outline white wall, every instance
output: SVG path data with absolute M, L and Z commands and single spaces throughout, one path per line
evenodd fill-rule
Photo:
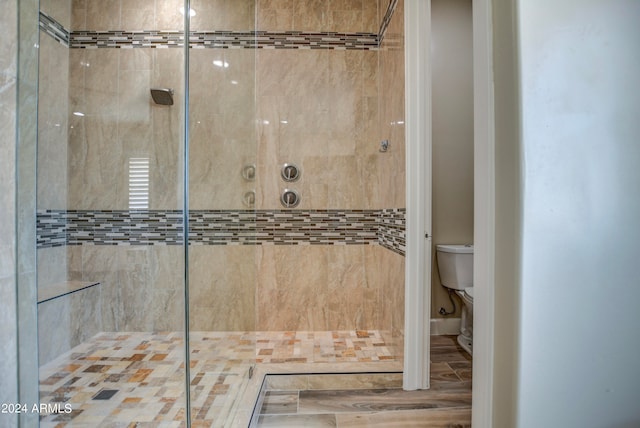
M 518 403 L 518 427 L 640 427 L 640 190 L 640 2 L 636 0 L 520 0 L 518 13 L 520 64 L 521 123 L 523 224 Z

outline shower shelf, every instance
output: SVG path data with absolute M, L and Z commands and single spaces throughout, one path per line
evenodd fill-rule
M 38 290 L 38 304 L 42 303 L 67 295 L 101 284 L 99 282 L 79 281 L 75 281 L 68 281 L 60 283 Z

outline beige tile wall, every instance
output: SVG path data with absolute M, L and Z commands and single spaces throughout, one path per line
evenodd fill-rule
M 67 178 L 67 155 L 69 128 L 68 122 L 69 84 L 69 49 L 49 36 L 44 35 L 40 38 L 39 57 L 38 105 L 38 130 L 37 205 L 38 209 L 48 209 L 63 210 L 67 208 L 68 187 Z M 39 290 L 67 280 L 66 247 L 45 248 L 37 251 L 38 283 Z M 70 19 L 70 1 L 54 0 L 41 1 L 41 10 L 68 26 Z
M 405 207 L 405 155 L 404 96 L 405 91 L 404 78 L 404 0 L 399 0 L 381 47 L 380 58 L 380 139 L 388 139 L 390 143 L 388 152 L 380 155 L 371 162 L 377 181 L 376 192 L 377 202 L 386 207 Z M 404 258 L 387 250 L 377 267 L 379 274 L 386 279 L 383 294 L 388 301 L 383 309 L 391 320 L 390 337 L 385 337 L 388 343 L 394 343 L 396 355 L 400 356 L 403 352 L 404 314 Z
M 150 161 L 150 209 L 182 209 L 183 180 L 183 103 L 179 100 L 184 99 L 183 54 L 182 49 L 112 49 L 90 50 L 68 49 L 43 35 L 40 52 L 40 129 L 38 179 L 38 205 L 39 209 L 124 210 L 129 208 L 128 163 L 130 158 L 147 157 Z M 184 323 L 184 247 L 121 247 L 83 246 L 40 249 L 38 253 L 39 288 L 71 278 L 100 282 L 101 286 L 38 306 L 40 325 L 59 325 L 58 329 L 40 329 L 40 363 L 44 363 L 100 331 L 166 331 L 181 330 Z M 138 22 L 149 22 L 150 28 L 182 29 L 182 16 L 175 1 L 175 11 L 165 2 L 144 2 L 116 4 L 94 1 L 75 1 L 66 18 L 61 0 L 51 0 L 45 7 L 62 23 L 71 22 L 72 28 L 111 29 L 139 29 Z M 170 107 L 153 105 L 149 91 L 151 87 L 175 88 L 175 104 Z
M 255 182 L 245 180 L 242 175 L 243 166 L 256 164 L 255 87 L 255 49 L 191 49 L 190 54 L 190 151 L 189 166 L 190 170 L 189 195 L 191 209 L 249 209 L 254 208 L 244 203 L 244 194 L 256 188 Z M 220 61 L 228 67 L 214 65 L 214 61 Z
M 258 209 L 280 209 L 279 194 L 283 187 L 279 169 L 284 161 L 300 164 L 303 178 L 294 184 L 302 196 L 301 209 L 364 209 L 404 207 L 404 160 L 403 87 L 402 48 L 396 43 L 382 51 L 272 50 L 190 50 L 190 209 L 245 209 L 243 193 L 256 189 Z M 296 246 L 226 247 L 190 246 L 190 327 L 196 330 L 295 329 L 332 329 L 375 328 L 399 336 L 403 321 L 404 258 L 375 244 L 371 246 Z M 182 55 L 181 49 L 70 49 L 68 192 L 69 209 L 127 209 L 127 158 L 147 156 L 151 159 L 151 209 L 181 209 L 182 193 Z M 68 257 L 69 277 L 101 281 L 102 328 L 117 330 L 181 329 L 183 255 L 178 247 L 82 247 L 70 248 Z M 379 12 L 377 1 L 258 1 L 258 20 L 268 29 L 377 32 L 383 10 Z M 72 11 L 73 29 L 140 29 L 152 24 L 159 28 L 181 29 L 180 18 L 168 4 L 136 2 L 136 13 L 126 11 L 130 2 L 86 0 L 74 0 Z M 194 3 L 193 29 L 212 29 L 203 22 L 218 19 L 236 30 L 254 22 L 243 12 L 235 23 L 210 2 Z M 176 104 L 172 108 L 152 105 L 149 87 L 174 87 Z M 250 183 L 241 178 L 242 165 L 257 163 L 258 179 Z M 388 39 L 397 41 L 402 33 L 401 8 L 390 28 Z M 389 153 L 379 153 L 379 140 L 389 138 L 393 144 Z M 118 12 L 109 17 L 95 9 L 99 5 Z M 213 60 L 227 62 L 229 67 L 215 67 Z M 240 7 L 237 2 L 218 2 L 227 7 Z M 84 117 L 73 116 L 74 111 L 84 112 Z M 171 17 L 161 16 L 165 8 Z
M 371 187 L 373 183 L 365 184 L 366 162 L 370 155 L 377 156 L 378 150 L 377 70 L 378 54 L 374 51 L 296 50 L 259 50 L 257 60 L 258 169 L 257 207 L 261 209 L 281 209 L 279 194 L 287 186 L 280 176 L 280 169 L 284 163 L 296 163 L 302 170 L 301 179 L 289 186 L 299 191 L 302 199 L 299 208 L 312 209 L 359 209 L 382 208 Z
M 182 209 L 183 145 L 183 104 L 180 100 L 184 98 L 183 53 L 181 49 L 72 49 L 70 57 L 70 125 L 68 171 L 69 191 L 68 206 L 73 209 L 89 210 L 96 209 L 128 209 L 128 163 L 130 158 L 149 157 L 150 188 L 149 209 Z M 175 105 L 170 106 L 154 105 L 150 95 L 150 87 L 173 88 Z M 73 112 L 81 112 L 85 116 L 75 116 Z
M 378 33 L 379 23 L 377 0 L 257 0 L 257 29 L 265 31 L 323 31 L 346 32 L 359 32 Z

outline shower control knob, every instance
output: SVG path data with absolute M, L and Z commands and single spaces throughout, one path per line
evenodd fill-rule
M 290 189 L 285 189 L 282 193 L 281 198 L 281 202 L 284 207 L 289 208 L 293 208 L 298 205 L 300 201 L 300 197 L 298 193 L 294 190 Z
M 243 196 L 243 202 L 247 207 L 251 207 L 255 206 L 256 194 L 254 190 L 250 190 L 250 191 L 245 192 Z
M 247 181 L 253 181 L 255 180 L 256 172 L 256 165 L 252 164 L 247 164 L 243 166 L 242 170 L 242 174 L 243 178 Z
M 291 164 L 285 163 L 281 170 L 281 175 L 284 181 L 288 182 L 292 182 L 297 180 L 300 178 L 301 172 L 298 166 Z

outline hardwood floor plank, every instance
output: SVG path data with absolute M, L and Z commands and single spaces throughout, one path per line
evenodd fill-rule
M 419 427 L 440 428 L 471 428 L 471 408 L 470 408 L 446 409 L 434 409 L 407 411 L 391 412 L 356 413 L 340 414 L 336 414 L 337 428 L 374 428 L 378 427 L 385 428 L 415 428 Z
M 302 427 L 307 428 L 318 428 L 335 427 L 337 426 L 335 414 L 323 414 L 319 415 L 315 414 L 308 414 L 306 415 L 261 415 L 258 421 L 258 426 L 262 428 L 265 427 L 271 427 L 282 428 L 291 427 L 298 428 Z
M 366 390 L 300 391 L 298 413 L 333 413 L 375 411 L 389 411 L 423 409 L 446 407 L 462 407 L 471 405 L 471 391 L 467 390 L 445 391 L 447 390 L 436 391 L 432 390 L 418 391 L 388 390 Z
M 271 415 L 276 414 L 290 414 L 297 413 L 298 401 L 298 391 L 268 391 L 265 395 L 263 405 L 261 412 L 263 414 Z
M 441 409 L 404 411 L 400 412 L 347 413 L 336 415 L 337 428 L 362 428 L 366 427 L 373 428 L 377 427 L 410 428 L 424 427 L 435 428 L 471 428 L 471 407 L 459 409 Z

